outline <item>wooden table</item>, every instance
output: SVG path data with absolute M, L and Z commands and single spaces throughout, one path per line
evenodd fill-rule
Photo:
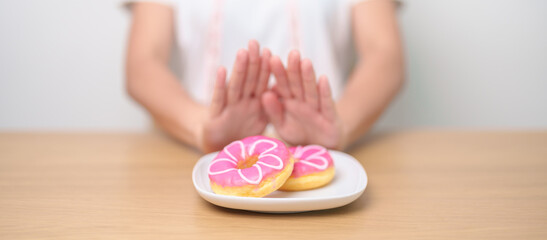
M 415 131 L 375 135 L 348 152 L 360 161 L 368 172 L 369 184 L 364 194 L 351 205 L 335 209 L 295 214 L 276 215 L 226 209 L 212 205 L 200 198 L 192 186 L 191 171 L 200 154 L 158 134 L 92 133 L 0 133 L 0 239 L 268 239 L 547 239 L 547 132 L 451 132 Z

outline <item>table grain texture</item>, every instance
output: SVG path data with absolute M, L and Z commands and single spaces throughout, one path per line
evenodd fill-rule
M 292 214 L 269 214 L 227 209 L 212 205 L 200 198 L 193 186 L 191 178 L 192 169 L 201 154 L 157 133 L 0 133 L 0 239 L 547 239 L 547 131 L 447 131 L 426 130 L 375 134 L 347 151 L 365 167 L 370 181 L 363 195 L 351 204 L 336 209 Z

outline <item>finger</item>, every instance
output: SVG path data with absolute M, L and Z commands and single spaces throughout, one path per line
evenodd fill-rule
M 300 63 L 300 53 L 296 50 L 294 50 L 289 53 L 287 72 L 289 83 L 290 89 L 293 97 L 300 100 L 304 100 L 304 97 L 302 84 L 302 80 L 300 68 L 301 68 Z
M 260 68 L 261 63 L 261 59 L 259 51 L 259 43 L 255 40 L 251 40 L 248 45 L 249 51 L 249 62 L 244 85 L 243 97 L 248 97 L 254 94 L 254 91 L 256 87 L 258 79 L 258 75 Z
M 268 82 L 270 75 L 270 64 L 271 53 L 269 49 L 264 49 L 261 58 L 261 67 L 259 76 L 257 84 L 255 91 L 255 96 L 259 96 L 266 91 L 266 90 L 268 86 Z
M 217 71 L 217 76 L 216 78 L 214 90 L 210 107 L 210 112 L 212 117 L 218 116 L 222 111 L 224 107 L 226 99 L 226 91 L 225 87 L 226 83 L 226 69 L 223 67 L 219 67 Z
M 278 89 L 277 84 L 274 85 L 268 90 L 273 92 L 275 93 L 279 96 L 281 96 L 281 94 L 280 94 Z
M 230 73 L 230 78 L 228 88 L 228 104 L 232 104 L 236 102 L 240 99 L 246 73 L 248 65 L 248 58 L 249 58 L 247 50 L 242 49 L 238 51 L 235 63 L 231 75 Z
M 270 67 L 276 79 L 276 83 L 277 89 L 281 97 L 286 98 L 291 98 L 291 92 L 288 83 L 287 74 L 283 65 L 283 64 L 278 56 L 275 56 L 271 58 L 270 63 Z
M 301 71 L 302 73 L 305 102 L 311 106 L 315 111 L 319 110 L 318 90 L 316 82 L 316 76 L 311 61 L 308 59 L 304 59 L 301 63 Z
M 336 115 L 334 101 L 332 98 L 331 91 L 328 80 L 326 76 L 322 76 L 319 78 L 319 82 L 320 104 L 320 109 L 323 116 L 328 120 L 333 121 L 336 119 Z
M 279 99 L 277 94 L 271 91 L 266 91 L 262 96 L 262 104 L 266 114 L 269 120 L 273 125 L 273 126 L 277 128 L 282 126 L 283 122 L 283 107 Z

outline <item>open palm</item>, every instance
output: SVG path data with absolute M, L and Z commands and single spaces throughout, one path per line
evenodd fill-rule
M 316 76 L 311 61 L 306 59 L 301 62 L 300 55 L 296 50 L 290 53 L 287 69 L 286 70 L 278 57 L 271 58 L 270 67 L 276 78 L 277 82 L 274 88 L 263 95 L 262 100 L 265 110 L 270 121 L 271 121 L 280 137 L 288 143 L 293 145 L 304 144 L 319 144 L 332 149 L 337 149 L 342 147 L 342 125 L 335 108 L 334 102 L 331 95 L 331 89 L 325 76 L 320 77 L 318 83 L 316 83 Z
M 207 118 L 204 122 L 199 140 L 202 148 L 205 152 L 215 151 L 235 140 L 243 138 L 248 136 L 261 134 L 264 130 L 268 122 L 260 102 L 260 98 L 267 87 L 267 82 L 270 74 L 269 67 L 270 51 L 265 49 L 261 57 L 259 53 L 259 44 L 254 40 L 249 42 L 249 51 L 245 50 L 240 50 L 237 54 L 236 60 L 229 81 L 228 86 L 226 86 L 226 71 L 222 66 L 218 71 L 212 100 Z

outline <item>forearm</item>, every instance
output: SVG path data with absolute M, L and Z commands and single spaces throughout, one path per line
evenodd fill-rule
M 401 51 L 396 48 L 368 52 L 367 57 L 360 61 L 354 69 L 346 86 L 342 97 L 337 103 L 337 110 L 342 121 L 345 146 L 349 145 L 369 130 L 381 114 L 387 107 L 398 91 L 401 87 L 403 82 L 403 61 Z
M 162 129 L 177 139 L 192 146 L 199 148 L 198 140 L 199 136 L 198 127 L 206 112 L 205 107 L 195 102 L 183 88 L 164 62 L 150 58 L 128 60 L 127 69 L 127 89 L 130 95 L 138 102 L 145 107 Z

